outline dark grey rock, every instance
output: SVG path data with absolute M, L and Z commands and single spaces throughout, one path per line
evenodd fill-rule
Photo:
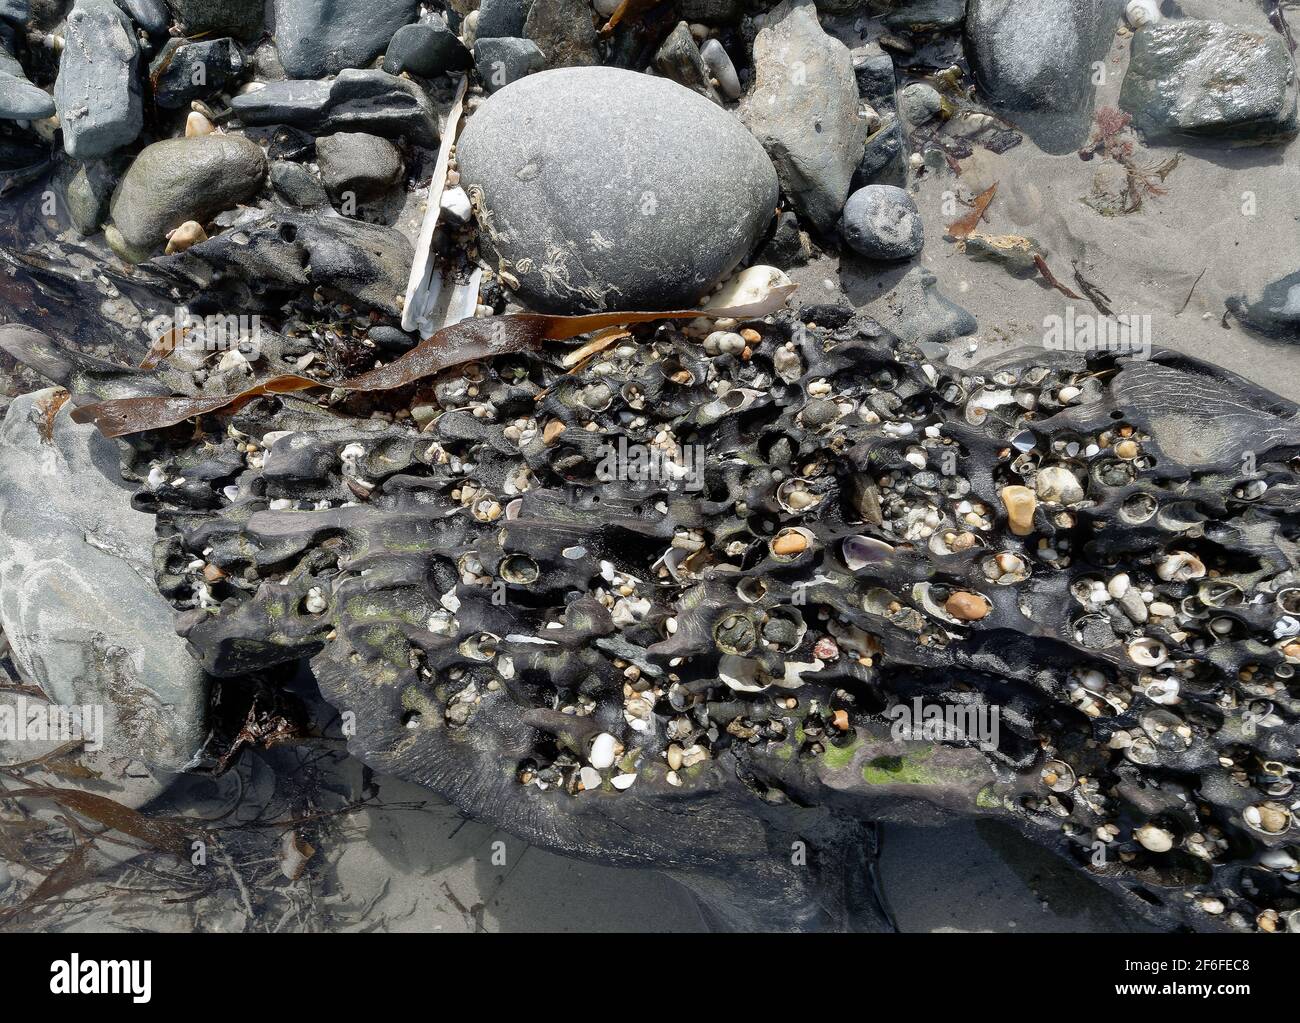
M 457 147 L 462 183 L 474 201 L 484 242 L 493 248 L 516 293 L 532 308 L 553 311 L 682 307 L 697 300 L 749 253 L 772 218 L 777 198 L 777 178 L 761 147 L 734 119 L 716 105 L 674 83 L 653 76 L 605 67 L 547 71 L 522 79 L 489 98 L 468 121 Z M 604 140 L 598 149 L 582 142 L 593 138 Z
M 0 622 L 22 676 L 40 687 L 54 703 L 69 706 L 95 705 L 103 708 L 104 750 L 117 757 L 137 758 L 166 769 L 179 770 L 200 750 L 206 734 L 207 680 L 175 632 L 172 609 L 155 588 L 151 561 L 155 537 L 153 517 L 130 507 L 132 487 L 122 481 L 116 443 L 102 437 L 94 427 L 71 422 L 71 401 L 59 408 L 47 435 L 48 409 L 57 392 L 51 389 L 15 397 L 0 429 Z M 0 331 L 41 334 L 27 328 L 10 325 Z
M 588 0 L 541 0 L 532 4 L 524 26 L 524 36 L 535 42 L 544 55 L 547 69 L 592 65 L 600 62 L 597 44 L 598 37 Z
M 31 15 L 30 0 L 0 0 L 0 21 L 17 28 L 23 28 Z
M 840 223 L 840 234 L 853 251 L 872 259 L 891 261 L 904 260 L 919 254 L 924 244 L 922 221 L 915 203 L 904 189 L 889 185 L 873 184 L 853 192 L 846 203 Z
M 266 159 L 259 146 L 235 134 L 169 139 L 146 147 L 136 158 L 115 191 L 110 206 L 112 223 L 105 236 L 119 257 L 134 263 L 148 258 L 165 241 L 166 234 L 188 220 L 203 222 L 218 213 L 248 200 L 260 190 L 267 171 Z
M 884 23 L 892 30 L 925 31 L 950 29 L 960 25 L 966 15 L 966 0 L 903 0 L 902 6 L 886 15 Z
M 509 37 L 522 37 L 527 16 L 534 0 L 483 0 L 478 9 L 476 36 L 484 38 Z
M 317 157 L 323 185 L 335 203 L 345 201 L 350 194 L 360 201 L 381 196 L 401 180 L 404 168 L 401 155 L 393 144 L 382 138 L 364 133 L 338 133 L 317 139 Z
M 738 100 L 743 92 L 735 66 L 730 56 L 719 40 L 715 38 L 708 38 L 700 47 L 700 54 L 709 73 L 717 83 L 718 90 L 729 100 Z
M 404 71 L 425 78 L 431 78 L 444 73 L 469 69 L 473 62 L 470 53 L 454 32 L 442 20 L 403 26 L 395 33 L 388 46 L 383 66 L 385 72 L 396 75 Z
M 65 23 L 66 41 L 54 90 L 54 100 L 62 127 L 65 152 L 74 159 L 85 160 L 103 156 L 134 141 L 144 124 L 138 80 L 139 50 L 131 23 L 111 0 L 78 0 Z
M 484 85 L 489 91 L 494 92 L 530 74 L 540 71 L 544 67 L 545 59 L 537 44 L 530 40 L 511 37 L 476 39 L 473 52 L 476 69 Z
M 0 73 L 0 120 L 33 120 L 51 117 L 55 112 L 55 103 L 49 93 L 33 84 L 25 78 L 5 73 Z
M 785 269 L 807 263 L 811 257 L 811 246 L 805 233 L 800 230 L 797 217 L 793 212 L 785 211 L 778 215 L 776 223 L 770 237 L 759 252 L 756 262 Z
M 275 191 L 291 205 L 303 209 L 314 209 L 328 206 L 330 201 L 323 187 L 308 169 L 299 164 L 287 161 L 274 161 L 270 164 L 269 179 Z
M 654 59 L 655 70 L 661 75 L 670 79 L 715 102 L 721 101 L 711 82 L 709 73 L 700 51 L 685 21 L 680 21 L 662 45 Z
M 722 24 L 736 22 L 745 8 L 743 0 L 679 0 L 678 11 L 680 17 L 692 23 Z
M 871 184 L 885 184 L 903 187 L 907 181 L 907 141 L 900 120 L 892 114 L 887 115 L 882 126 L 867 139 L 859 163 L 852 180 L 852 188 L 856 190 Z
M 265 5 L 268 0 L 167 0 L 174 15 L 184 28 L 185 34 L 191 37 L 205 33 L 230 34 L 242 39 L 250 39 L 260 34 L 265 24 Z
M 820 231 L 831 232 L 842 209 L 861 156 L 867 128 L 859 112 L 858 89 L 849 49 L 821 29 L 812 0 L 785 0 L 769 14 L 768 26 L 759 31 L 754 44 L 755 85 L 741 113 L 746 125 L 760 141 L 775 165 L 783 190 L 796 210 Z
M 1230 311 L 1249 328 L 1269 336 L 1292 341 L 1300 341 L 1300 271 L 1296 271 L 1266 285 L 1258 297 L 1251 299 L 1244 295 L 1230 297 L 1226 304 Z
M 977 332 L 978 324 L 974 316 L 939 292 L 935 275 L 921 266 L 917 265 L 910 268 L 890 291 L 866 306 L 866 311 L 900 339 L 909 342 L 948 342 Z
M 387 352 L 400 354 L 409 350 L 417 344 L 418 338 L 395 327 L 381 325 L 370 328 L 366 336 L 379 347 Z
M 155 103 L 164 108 L 175 109 L 188 106 L 192 100 L 205 98 L 225 88 L 240 77 L 245 67 L 239 46 L 231 37 L 190 42 L 180 38 L 170 39 L 150 65 L 150 76 L 153 83 Z
M 868 102 L 881 115 L 894 111 L 897 107 L 896 76 L 893 58 L 875 41 L 851 51 L 851 58 L 860 97 Z
M 295 78 L 318 78 L 344 69 L 365 67 L 384 51 L 398 29 L 417 20 L 418 0 L 272 0 L 274 5 L 276 42 L 282 65 L 289 76 Z
M 1133 115 L 1135 125 L 1150 136 L 1180 135 L 1267 138 L 1294 135 L 1297 124 L 1297 93 L 1295 68 L 1282 37 L 1269 29 L 1258 32 L 1210 21 L 1182 20 L 1157 23 L 1140 29 L 1134 36 L 1131 62 L 1121 90 L 1120 107 Z
M 1089 129 L 1093 99 L 1092 64 L 1110 50 L 1122 0 L 969 0 L 965 27 L 967 50 L 981 95 L 1051 152 L 1065 152 L 1080 146 Z
M 107 218 L 112 194 L 121 176 L 121 168 L 116 165 L 119 161 L 97 161 L 80 164 L 66 187 L 65 196 L 73 226 L 81 235 L 86 236 L 96 233 Z
M 166 33 L 169 23 L 169 12 L 163 0 L 116 0 L 120 8 L 142 29 L 150 36 L 157 36 Z
M 345 217 L 278 211 L 255 221 L 242 223 L 238 232 L 227 231 L 176 255 L 157 258 L 150 266 L 189 287 L 219 298 L 229 308 L 254 309 L 276 306 L 310 288 L 364 309 L 375 309 L 390 316 L 401 316 L 398 300 L 404 293 L 414 254 L 410 243 L 399 231 Z
M 413 82 L 376 70 L 350 70 L 342 72 L 332 81 L 304 81 L 292 80 L 270 83 L 263 89 L 233 97 L 231 107 L 246 125 L 284 124 L 318 134 L 326 134 L 341 131 L 363 131 L 389 138 L 401 136 L 421 146 L 436 147 L 438 142 L 437 117 L 428 96 Z

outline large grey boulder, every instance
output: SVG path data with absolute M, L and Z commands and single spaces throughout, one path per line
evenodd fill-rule
M 658 309 L 690 306 L 747 255 L 771 220 L 778 196 L 776 175 L 760 144 L 734 119 L 714 103 L 670 81 L 612 67 L 548 70 L 516 81 L 489 98 L 469 121 L 457 145 L 461 179 L 473 201 L 484 240 L 495 252 L 505 279 L 530 308 L 561 313 L 615 309 Z
M 1145 26 L 1134 34 L 1131 62 L 1121 90 L 1120 106 L 1133 115 L 1136 127 L 1155 137 L 1174 135 L 1268 138 L 1295 134 L 1297 118 L 1296 70 L 1282 37 L 1273 31 L 1259 32 L 1204 20 L 1180 20 Z
M 1065 152 L 1080 145 L 1088 130 L 1094 94 L 1093 62 L 1102 59 L 1112 44 L 1122 0 L 969 0 L 966 16 L 967 53 L 982 97 L 1051 152 Z
M 327 134 L 342 131 L 361 131 L 390 138 L 401 136 L 418 145 L 433 148 L 439 143 L 436 113 L 427 95 L 414 82 L 377 70 L 348 69 L 329 81 L 304 81 L 292 80 L 271 82 L 263 89 L 233 97 L 231 107 L 246 125 L 286 124 L 316 134 Z
M 796 210 L 823 233 L 833 230 L 849 192 L 852 177 L 862 155 L 867 126 L 859 111 L 858 89 L 849 48 L 821 30 L 813 0 L 786 0 L 770 13 L 767 26 L 758 32 L 754 45 L 755 85 L 741 112 L 745 123 L 762 144 L 776 168 L 782 188 Z
M 238 135 L 212 135 L 165 140 L 145 148 L 136 158 L 115 190 L 110 206 L 112 224 L 106 230 L 106 239 L 121 258 L 136 263 L 148 258 L 164 243 L 167 233 L 189 220 L 203 222 L 218 213 L 248 200 L 260 190 L 267 171 L 267 161 L 260 147 Z
M 77 0 L 65 24 L 65 44 L 54 89 L 54 101 L 62 126 L 65 152 L 74 159 L 85 160 L 101 157 L 134 141 L 144 125 L 138 77 L 139 49 L 130 20 L 111 0 Z
M 318 78 L 344 69 L 365 67 L 384 52 L 397 30 L 415 21 L 418 13 L 418 0 L 274 0 L 276 44 L 284 70 L 291 78 Z
M 91 427 L 72 423 L 69 402 L 55 413 L 57 388 L 15 397 L 0 427 L 0 621 L 20 672 L 57 704 L 102 707 L 105 750 L 116 756 L 137 758 L 167 770 L 179 770 L 189 762 L 205 740 L 206 679 L 174 630 L 172 610 L 156 590 L 152 568 L 154 517 L 130 508 L 131 488 L 121 480 L 117 447 Z M 0 328 L 2 333 L 35 331 L 10 325 Z

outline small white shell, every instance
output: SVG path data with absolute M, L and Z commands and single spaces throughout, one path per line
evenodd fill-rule
M 1129 0 L 1125 8 L 1124 16 L 1129 27 L 1136 30 L 1144 26 L 1158 23 L 1162 18 L 1157 0 Z

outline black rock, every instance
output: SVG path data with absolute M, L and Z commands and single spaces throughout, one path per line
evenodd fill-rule
M 1266 285 L 1259 296 L 1253 300 L 1244 295 L 1230 297 L 1226 303 L 1229 310 L 1249 328 L 1269 336 L 1292 341 L 1300 340 L 1300 271 L 1296 271 Z
M 542 0 L 531 5 L 524 28 L 524 36 L 535 43 L 545 56 L 547 69 L 599 64 L 597 45 L 598 37 L 588 0 Z
M 154 85 L 154 101 L 163 108 L 176 109 L 188 106 L 192 100 L 206 98 L 239 78 L 245 67 L 239 46 L 231 37 L 194 41 L 177 38 L 170 39 L 151 64 L 150 75 Z
M 474 63 L 468 50 L 456 35 L 443 21 L 405 25 L 395 33 L 388 47 L 382 69 L 393 76 L 405 71 L 423 78 L 430 78 L 449 72 L 466 70 Z
M 850 305 L 839 303 L 820 303 L 800 307 L 800 318 L 806 323 L 815 323 L 820 326 L 835 329 L 844 326 L 854 316 L 854 308 Z
M 808 240 L 799 227 L 798 218 L 793 212 L 785 211 L 778 216 L 772 233 L 769 239 L 759 252 L 756 261 L 762 264 L 774 266 L 784 269 L 807 263 L 811 255 L 811 250 Z
M 314 79 L 350 68 L 364 68 L 384 52 L 398 28 L 416 21 L 418 0 L 272 0 L 275 15 L 276 45 L 285 71 L 292 78 Z
M 437 147 L 438 135 L 436 115 L 427 94 L 412 82 L 377 70 L 347 69 L 330 81 L 283 81 L 270 83 L 263 89 L 234 97 L 231 106 L 238 117 L 248 125 L 285 124 L 318 134 L 327 134 L 342 131 L 362 131 L 386 137 L 403 136 L 416 144 L 430 148 Z
M 393 144 L 382 138 L 364 133 L 338 133 L 317 139 L 317 158 L 323 184 L 334 202 L 347 202 L 349 198 L 365 200 L 381 196 L 401 180 L 404 168 L 401 155 Z
M 389 353 L 400 354 L 412 349 L 418 342 L 417 338 L 395 327 L 381 325 L 370 328 L 366 336 L 379 347 Z
M 483 0 L 478 9 L 476 37 L 486 38 L 509 37 L 522 37 L 527 16 L 534 0 Z
M 892 113 L 897 109 L 896 78 L 893 58 L 875 41 L 851 51 L 852 63 L 860 97 L 868 102 L 880 114 Z
M 269 179 L 272 186 L 279 195 L 292 206 L 304 209 L 314 209 L 328 206 L 330 201 L 324 189 L 308 169 L 300 164 L 282 160 L 272 161 L 270 166 Z
M 169 13 L 163 0 L 116 0 L 119 7 L 142 29 L 150 36 L 158 36 L 166 33 L 169 23 Z
M 545 62 L 543 53 L 532 40 L 509 37 L 476 39 L 474 46 L 474 60 L 477 71 L 487 90 L 494 92 L 530 74 L 542 70 Z
M 852 189 L 856 190 L 874 183 L 904 187 L 907 180 L 907 151 L 906 136 L 897 117 L 889 115 L 883 125 L 866 140 L 861 159 L 852 179 Z
M 260 34 L 265 23 L 265 0 L 166 0 L 174 15 L 181 24 L 186 35 L 193 37 L 202 34 L 230 34 L 242 39 L 250 39 Z

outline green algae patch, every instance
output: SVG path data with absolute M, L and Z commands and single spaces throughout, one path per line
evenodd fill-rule
M 827 768 L 833 770 L 840 770 L 850 766 L 856 750 L 862 744 L 856 736 L 852 743 L 842 748 L 831 745 L 826 747 L 822 760 Z
M 933 747 L 926 747 L 915 752 L 896 756 L 883 756 L 874 758 L 863 766 L 863 779 L 868 784 L 933 784 L 939 780 L 923 766 L 933 753 Z

